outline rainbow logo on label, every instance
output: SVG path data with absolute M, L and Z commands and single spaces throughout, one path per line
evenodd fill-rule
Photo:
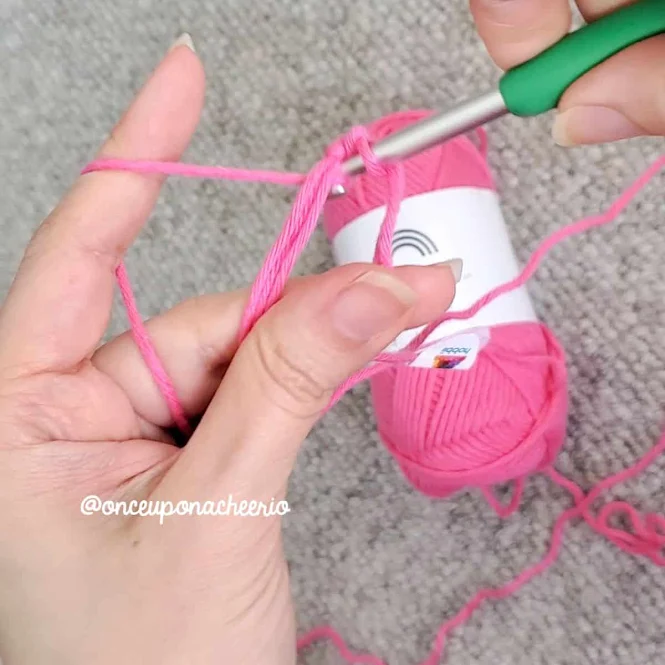
M 440 353 L 436 355 L 433 361 L 432 367 L 436 369 L 453 369 L 465 361 L 472 349 L 467 347 L 445 347 Z
M 435 242 L 428 235 L 417 229 L 410 228 L 408 229 L 398 229 L 393 233 L 392 248 L 392 253 L 393 257 L 399 250 L 408 249 L 417 252 L 421 257 L 425 257 L 438 253 L 438 248 Z

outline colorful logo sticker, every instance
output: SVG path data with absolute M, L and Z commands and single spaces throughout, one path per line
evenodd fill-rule
M 438 369 L 453 369 L 465 361 L 472 350 L 471 348 L 463 347 L 446 347 L 441 350 L 434 358 L 432 365 L 433 368 Z

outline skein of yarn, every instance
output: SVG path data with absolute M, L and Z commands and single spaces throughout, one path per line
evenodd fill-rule
M 524 287 L 502 296 L 468 321 L 448 321 L 427 336 L 427 340 L 446 339 L 409 365 L 396 365 L 370 379 L 379 435 L 411 483 L 426 495 L 443 498 L 468 487 L 481 488 L 496 511 L 504 515 L 518 508 L 524 477 L 551 465 L 564 441 L 567 411 L 567 380 L 564 352 L 553 334 L 537 320 Z M 464 259 L 464 273 L 451 311 L 460 311 L 491 289 L 514 278 L 520 274 L 501 212 L 495 187 L 487 162 L 485 134 L 480 132 L 480 147 L 464 136 L 403 161 L 405 192 L 393 236 L 392 255 L 394 265 L 436 263 L 460 256 Z M 332 245 L 337 264 L 372 260 L 387 199 L 386 179 L 368 172 L 350 181 L 345 196 L 329 200 L 324 210 L 324 226 Z M 372 142 L 399 130 L 426 115 L 428 111 L 409 111 L 386 116 L 368 127 Z M 492 485 L 516 480 L 516 487 L 509 507 L 502 506 L 493 498 Z M 399 337 L 394 348 L 403 348 L 417 330 Z

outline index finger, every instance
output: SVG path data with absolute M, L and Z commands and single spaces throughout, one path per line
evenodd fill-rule
M 156 200 L 163 178 L 123 172 L 94 172 L 81 177 L 40 228 L 31 241 L 0 316 L 0 365 L 11 366 L 16 373 L 68 370 L 91 354 L 99 342 L 108 323 L 113 295 L 115 269 L 147 218 Z M 190 45 L 192 40 L 181 38 L 169 52 L 138 95 L 101 150 L 100 156 L 168 161 L 178 159 L 190 140 L 198 121 L 203 101 L 204 77 L 201 64 Z

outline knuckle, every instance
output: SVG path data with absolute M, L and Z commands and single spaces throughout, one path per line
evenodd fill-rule
M 211 337 L 209 327 L 208 303 L 211 301 L 205 296 L 199 296 L 186 301 L 178 306 L 183 315 L 186 315 L 193 328 L 198 360 L 204 372 L 208 375 L 221 377 L 225 370 L 224 364 L 228 362 L 230 354 L 227 345 L 221 342 L 218 335 Z M 219 308 L 226 313 L 228 309 L 222 301 Z
M 122 145 L 120 123 L 116 123 L 110 130 L 104 143 L 103 150 L 104 156 L 116 156 L 122 153 L 121 149 Z
M 37 261 L 38 258 L 54 247 L 51 241 L 55 224 L 56 214 L 55 210 L 37 227 L 29 241 L 24 251 L 23 258 L 23 265 L 30 265 Z
M 61 204 L 40 224 L 33 234 L 24 252 L 22 265 L 29 268 L 39 265 L 44 258 L 53 255 L 71 255 L 71 273 L 83 272 L 87 262 L 91 261 L 96 264 L 107 265 L 109 269 L 115 269 L 125 248 L 121 245 L 106 246 L 105 242 L 98 237 L 85 235 L 76 231 L 80 225 L 80 218 L 71 206 Z M 75 284 L 79 281 L 73 280 Z
M 270 385 L 267 391 L 268 397 L 274 401 L 278 407 L 297 417 L 304 418 L 311 418 L 321 410 L 332 393 L 332 386 L 326 380 L 316 359 L 305 351 L 295 352 L 277 340 L 273 340 L 263 334 L 256 334 L 256 356 L 260 371 L 267 379 Z

